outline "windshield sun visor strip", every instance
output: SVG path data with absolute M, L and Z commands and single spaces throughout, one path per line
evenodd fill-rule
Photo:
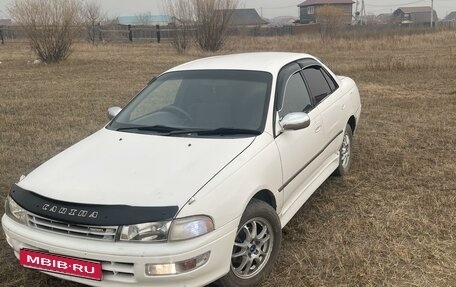
M 98 226 L 111 226 L 136 224 L 150 222 L 167 221 L 173 219 L 176 215 L 178 211 L 178 206 L 150 207 L 145 207 L 122 205 L 102 205 L 74 203 L 51 199 L 21 188 L 17 185 L 13 185 L 10 192 L 11 198 L 18 204 L 29 212 L 50 219 L 74 224 L 78 224 Z

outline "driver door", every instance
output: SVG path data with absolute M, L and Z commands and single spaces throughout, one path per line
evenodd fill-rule
M 306 192 L 306 188 L 312 181 L 322 164 L 322 159 L 317 155 L 321 148 L 324 137 L 323 127 L 320 112 L 313 104 L 309 93 L 302 76 L 300 67 L 296 65 L 296 72 L 292 69 L 289 77 L 282 77 L 283 82 L 283 97 L 282 105 L 276 108 L 279 122 L 286 115 L 293 112 L 306 112 L 310 118 L 310 126 L 300 130 L 280 130 L 275 140 L 281 157 L 283 178 L 283 184 L 281 188 L 284 198 L 284 206 L 282 212 L 284 214 L 298 198 Z M 309 193 L 306 199 L 311 195 L 311 190 Z

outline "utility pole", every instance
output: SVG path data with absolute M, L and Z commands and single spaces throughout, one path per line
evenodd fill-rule
M 365 17 L 366 15 L 365 4 L 364 0 L 358 0 L 356 1 L 355 12 L 355 18 L 354 25 L 362 25 L 367 24 Z
M 367 17 L 366 19 L 367 14 L 366 16 L 365 4 L 364 0 L 362 0 L 361 14 L 361 18 L 362 20 L 361 25 L 362 25 L 366 24 L 367 26 Z M 365 20 L 365 24 L 364 22 Z
M 356 0 L 355 13 L 355 24 L 358 25 L 359 23 L 358 24 L 359 20 L 359 0 Z
M 434 26 L 434 0 L 431 0 L 431 22 L 430 27 L 433 28 Z

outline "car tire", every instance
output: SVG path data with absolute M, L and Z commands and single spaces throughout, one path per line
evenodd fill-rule
M 251 287 L 256 286 L 268 275 L 269 275 L 278 256 L 281 244 L 281 223 L 275 210 L 269 205 L 263 201 L 255 199 L 251 200 L 243 214 L 240 222 L 233 247 L 229 273 L 217 281 L 215 284 L 221 287 Z
M 337 168 L 334 173 L 337 176 L 345 176 L 349 171 L 351 165 L 352 153 L 353 133 L 350 125 L 347 124 L 345 130 L 342 143 L 341 146 L 339 150 L 339 164 Z

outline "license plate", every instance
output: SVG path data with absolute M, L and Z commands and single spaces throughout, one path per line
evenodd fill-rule
M 102 280 L 102 274 L 101 263 L 97 262 L 68 257 L 44 252 L 26 249 L 20 249 L 20 264 L 25 267 L 45 271 L 89 279 L 98 281 Z

